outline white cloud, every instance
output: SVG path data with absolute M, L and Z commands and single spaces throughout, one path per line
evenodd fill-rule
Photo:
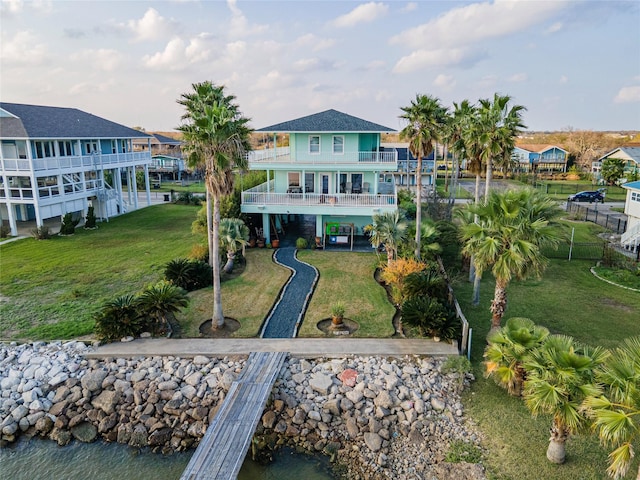
M 400 10 L 404 13 L 406 13 L 414 11 L 418 8 L 418 4 L 415 2 L 409 2 Z
M 331 23 L 336 27 L 351 27 L 363 23 L 369 23 L 381 17 L 385 16 L 388 11 L 388 6 L 382 3 L 372 2 L 359 5 L 347 14 L 338 17 Z
M 109 90 L 115 83 L 111 80 L 104 82 L 81 82 L 72 86 L 69 90 L 68 93 L 73 96 L 77 95 L 81 95 L 97 93 L 103 93 Z
M 555 33 L 563 29 L 563 24 L 560 22 L 555 22 L 545 30 L 545 33 L 550 34 Z
M 325 50 L 335 45 L 336 43 L 335 39 L 325 38 L 321 38 L 311 33 L 299 37 L 293 42 L 294 46 L 303 47 L 311 47 L 313 51 L 318 51 Z
M 450 75 L 440 74 L 433 80 L 433 85 L 447 91 L 451 90 L 455 87 L 456 83 L 454 77 Z
M 453 9 L 426 23 L 406 30 L 390 39 L 391 44 L 404 46 L 414 49 L 412 53 L 401 58 L 394 69 L 395 72 L 407 73 L 417 69 L 443 63 L 433 60 L 441 56 L 440 52 L 452 49 L 460 59 L 456 62 L 450 60 L 445 64 L 453 64 L 468 61 L 471 55 L 471 51 L 477 49 L 482 42 L 489 39 L 502 37 L 521 32 L 548 19 L 567 5 L 567 1 L 542 2 L 524 1 L 496 0 L 492 3 L 486 2 L 473 4 Z
M 154 40 L 168 37 L 176 32 L 177 26 L 175 21 L 167 19 L 159 14 L 158 10 L 149 7 L 142 18 L 138 20 L 129 20 L 127 24 L 128 28 L 134 33 L 136 41 L 143 41 Z
M 145 55 L 143 58 L 143 63 L 147 68 L 154 69 L 168 69 L 174 71 L 180 71 L 192 64 L 204 62 L 211 57 L 212 47 L 210 42 L 212 38 L 210 34 L 202 33 L 187 41 L 179 37 L 175 37 L 169 41 L 162 52 L 157 52 L 152 55 Z
M 559 80 L 559 83 L 562 85 L 567 84 L 569 80 L 568 76 L 564 75 L 562 75 Z
M 21 13 L 26 8 L 30 8 L 37 13 L 44 14 L 50 14 L 53 8 L 52 0 L 34 0 L 27 2 L 23 0 L 1 0 L 0 11 L 3 15 L 9 16 Z
M 122 62 L 123 56 L 119 51 L 111 49 L 100 49 L 96 50 L 86 49 L 74 54 L 70 57 L 72 61 L 81 63 L 84 65 L 90 65 L 92 69 L 97 70 L 110 72 L 116 70 Z
M 265 25 L 251 25 L 244 14 L 237 6 L 237 0 L 227 0 L 227 5 L 232 14 L 231 21 L 229 27 L 229 34 L 231 38 L 240 38 L 265 32 L 269 28 Z
M 627 103 L 640 102 L 640 85 L 636 85 L 634 86 L 624 87 L 620 89 L 614 99 L 614 103 Z
M 258 78 L 250 89 L 251 91 L 258 90 L 274 90 L 288 87 L 293 84 L 293 77 L 283 74 L 276 70 L 273 70 Z
M 463 48 L 456 48 L 452 49 L 417 50 L 399 60 L 393 68 L 393 73 L 407 73 L 427 67 L 456 65 L 479 58 L 480 54 L 471 49 Z
M 37 65 L 43 63 L 46 59 L 48 54 L 46 45 L 42 43 L 38 43 L 38 39 L 31 31 L 19 31 L 11 39 L 3 38 L 2 43 L 2 48 L 0 48 L 0 57 L 5 61 L 16 64 L 29 65 Z
M 384 69 L 387 63 L 383 60 L 374 60 L 364 65 L 364 70 L 371 71 Z
M 526 73 L 518 73 L 509 77 L 508 80 L 510 82 L 523 82 L 528 80 L 528 77 Z

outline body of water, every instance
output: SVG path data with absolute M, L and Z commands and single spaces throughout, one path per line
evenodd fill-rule
M 0 479 L 18 480 L 177 480 L 187 466 L 193 451 L 164 456 L 160 454 L 154 454 L 147 450 L 137 450 L 121 444 L 110 444 L 98 442 L 90 444 L 75 442 L 63 447 L 58 446 L 54 441 L 35 439 L 22 439 L 8 447 L 0 448 Z M 270 465 L 264 467 L 254 462 L 247 455 L 237 480 L 328 480 L 338 478 L 333 475 L 328 458 L 296 454 L 290 449 L 286 448 L 278 451 Z

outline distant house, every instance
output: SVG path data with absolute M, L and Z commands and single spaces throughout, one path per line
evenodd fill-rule
M 143 170 L 148 204 L 151 204 L 148 170 L 151 159 L 150 151 L 133 152 L 133 140 L 138 139 L 150 142 L 150 135 L 76 109 L 1 102 L 0 107 L 0 220 L 9 224 L 12 235 L 17 235 L 18 222 L 35 220 L 37 226 L 42 226 L 45 219 L 62 216 L 69 212 L 78 217 L 85 217 L 89 205 L 93 205 L 97 218 L 107 218 L 124 213 L 130 208 L 138 208 L 138 197 L 136 181 L 136 168 Z
M 640 181 L 635 181 L 621 185 L 627 190 L 624 211 L 628 218 L 626 230 L 621 239 L 622 246 L 628 250 L 638 253 L 640 246 Z
M 284 216 L 299 215 L 311 215 L 315 217 L 315 232 L 318 237 L 328 236 L 328 242 L 345 243 L 355 235 L 362 235 L 364 227 L 371 223 L 373 214 L 397 211 L 397 201 L 395 182 L 384 174 L 397 172 L 399 155 L 397 148 L 382 148 L 380 141 L 381 133 L 394 131 L 390 128 L 334 110 L 333 109 L 262 128 L 256 131 L 275 135 L 273 145 L 278 134 L 289 134 L 288 146 L 280 146 L 251 152 L 249 156 L 249 170 L 267 170 L 267 182 L 242 192 L 242 212 L 262 215 L 263 235 L 269 242 L 273 227 L 277 228 Z
M 515 147 L 512 154 L 512 158 L 516 161 L 518 170 L 522 172 L 530 172 L 535 171 L 540 173 L 547 172 L 566 172 L 566 166 L 568 158 L 568 152 L 560 147 L 553 145 L 528 145 L 520 144 Z
M 389 150 L 398 152 L 398 169 L 394 172 L 387 172 L 385 175 L 392 178 L 395 184 L 400 187 L 411 189 L 415 189 L 417 182 L 417 159 L 411 152 L 408 147 L 408 143 L 383 143 L 381 147 L 383 151 Z M 435 149 L 429 156 L 423 157 L 421 173 L 423 187 L 428 187 L 434 185 L 435 172 Z
M 598 181 L 601 177 L 601 172 L 602 164 L 607 158 L 623 160 L 625 166 L 624 168 L 625 174 L 634 173 L 640 173 L 640 145 L 629 145 L 625 146 L 619 147 L 601 157 L 596 161 L 592 162 L 592 172 Z
M 149 167 L 149 172 L 154 186 L 158 186 L 163 180 L 178 180 L 182 178 L 182 174 L 186 169 L 181 149 L 183 142 L 171 137 L 157 133 L 150 132 L 150 141 L 146 139 L 133 139 L 133 145 L 134 151 L 151 151 L 152 161 Z

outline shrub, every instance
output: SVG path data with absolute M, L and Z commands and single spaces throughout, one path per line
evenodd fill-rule
M 444 277 L 439 273 L 437 268 L 432 266 L 421 271 L 410 273 L 405 280 L 405 291 L 407 298 L 411 298 L 419 296 L 426 296 L 443 300 L 447 300 L 448 296 L 448 289 Z
M 344 317 L 345 310 L 345 306 L 343 302 L 337 302 L 331 306 L 331 313 L 332 317 L 336 318 L 340 318 L 340 319 Z
M 301 237 L 296 240 L 296 248 L 302 250 L 302 249 L 306 249 L 308 246 L 308 241 L 304 238 Z
M 74 220 L 71 213 L 66 213 L 63 218 L 59 234 L 62 235 L 71 235 L 75 233 L 75 229 L 78 224 L 80 220 L 79 218 Z
M 86 215 L 84 228 L 89 229 L 97 228 L 96 227 L 96 218 L 93 206 L 89 206 L 87 211 L 87 215 Z
M 95 332 L 99 340 L 104 341 L 116 341 L 127 336 L 138 336 L 141 332 L 145 330 L 146 322 L 139 312 L 139 302 L 137 297 L 133 295 L 125 295 L 105 303 L 95 317 Z
M 381 275 L 381 279 L 386 283 L 391 286 L 392 294 L 391 292 L 392 299 L 396 305 L 401 304 L 407 297 L 405 285 L 406 278 L 413 273 L 422 271 L 428 266 L 424 263 L 413 259 L 398 258 L 383 268 Z
M 52 235 L 50 231 L 49 227 L 43 226 L 31 230 L 32 237 L 38 240 L 43 240 L 50 239 Z
M 176 313 L 188 305 L 189 299 L 185 290 L 167 281 L 161 281 L 157 283 L 146 287 L 139 296 L 139 302 L 140 310 L 150 323 L 153 332 L 162 334 L 171 329 L 168 319 L 168 315 Z
M 179 287 L 187 291 L 197 290 L 203 288 L 212 284 L 212 269 L 207 263 L 197 260 L 192 260 L 185 258 L 181 258 L 169 261 L 165 267 L 164 275 L 166 280 Z
M 11 231 L 9 226 L 7 225 L 1 225 L 0 228 L 0 238 L 7 238 L 9 235 Z
M 457 338 L 460 332 L 460 323 L 456 316 L 452 308 L 436 299 L 420 296 L 422 297 L 415 297 L 405 301 L 402 306 L 402 320 L 407 324 L 415 327 L 419 329 L 422 335 L 426 335 L 438 337 L 444 340 L 451 340 Z
M 203 262 L 208 263 L 209 257 L 209 250 L 207 245 L 203 244 L 195 244 L 192 248 L 189 254 L 189 259 Z

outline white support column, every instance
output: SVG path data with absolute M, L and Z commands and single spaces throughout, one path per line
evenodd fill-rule
M 150 185 L 149 175 L 148 164 L 145 164 L 144 167 L 145 188 L 146 193 L 147 205 L 148 206 L 152 205 L 151 204 Z
M 262 216 L 263 230 L 263 234 L 265 241 L 265 243 L 270 243 L 270 232 L 269 213 L 263 213 Z
M 138 198 L 137 183 L 135 166 L 131 167 L 130 167 L 132 178 L 132 188 L 129 190 L 133 189 L 134 208 L 137 209 L 139 208 L 138 202 Z
M 323 216 L 321 215 L 316 215 L 316 236 L 321 237 L 323 237 L 324 232 L 323 231 Z

